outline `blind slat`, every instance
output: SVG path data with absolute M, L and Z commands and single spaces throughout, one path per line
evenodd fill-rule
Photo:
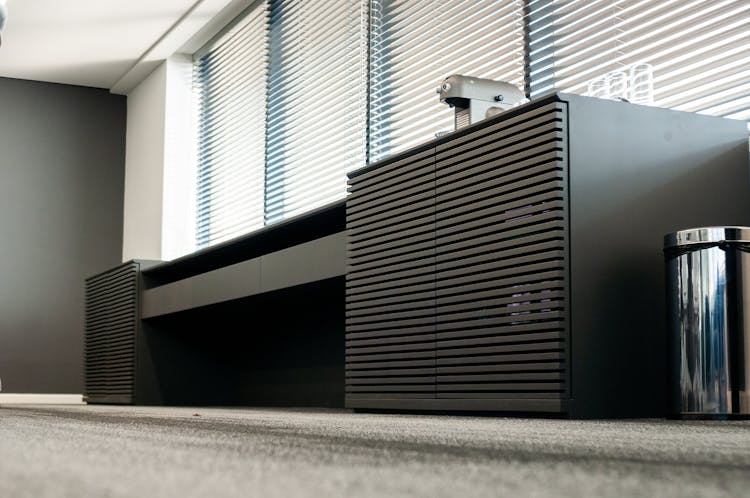
M 345 173 L 364 164 L 365 146 L 366 83 L 364 79 L 366 59 L 362 23 L 367 7 L 362 1 L 346 0 L 285 1 L 271 0 L 270 49 L 270 70 L 266 148 L 265 222 L 271 223 L 288 217 L 297 206 L 318 207 L 317 191 L 333 189 L 341 199 L 346 195 Z M 322 173 L 331 169 L 338 172 L 329 179 Z M 294 3 L 298 8 L 283 11 Z M 285 50 L 285 46 L 295 47 L 292 51 Z
M 259 0 L 195 56 L 194 75 L 198 144 L 197 247 L 205 247 L 346 196 L 346 172 L 433 138 L 436 132 L 453 129 L 453 111 L 438 102 L 434 89 L 443 78 L 455 73 L 501 80 L 523 87 L 532 98 L 552 90 L 586 93 L 591 82 L 617 70 L 627 72 L 636 64 L 647 63 L 653 68 L 653 105 L 748 120 L 750 110 L 750 1 L 740 0 Z
M 262 227 L 263 186 L 265 129 L 262 125 L 266 114 L 267 45 L 265 34 L 268 13 L 267 4 L 261 1 L 253 4 L 233 27 L 200 51 L 194 65 L 194 81 L 197 112 L 198 142 L 197 146 L 198 164 L 196 211 L 196 244 L 198 249 L 226 240 L 229 234 L 235 236 Z
M 434 90 L 442 79 L 452 74 L 462 74 L 507 81 L 522 87 L 524 75 L 524 48 L 523 1 L 505 0 L 400 0 L 372 0 L 370 18 L 370 73 L 369 136 L 370 162 L 433 138 L 436 132 L 453 129 L 453 111 L 440 104 Z
M 750 58 L 750 3 L 746 0 L 591 0 L 534 0 L 528 3 L 526 20 L 531 31 L 526 72 L 532 97 L 554 90 L 586 94 L 591 82 L 614 71 L 629 71 L 635 64 L 648 63 L 653 67 L 653 105 L 734 118 L 744 116 L 747 100 L 750 96 L 747 69 Z M 538 35 L 539 29 L 545 29 L 544 35 Z

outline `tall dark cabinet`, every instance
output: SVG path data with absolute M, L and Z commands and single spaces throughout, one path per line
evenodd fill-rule
M 363 409 L 471 410 L 553 413 L 571 417 L 656 416 L 664 413 L 665 317 L 662 236 L 688 226 L 750 223 L 747 125 L 743 122 L 565 94 L 553 94 L 350 174 L 350 195 L 347 200 L 346 406 Z
M 85 398 L 88 403 L 133 404 L 138 401 L 137 375 L 139 342 L 142 336 L 140 314 L 141 271 L 158 263 L 154 261 L 132 260 L 109 270 L 86 279 L 85 286 L 85 313 L 84 354 Z

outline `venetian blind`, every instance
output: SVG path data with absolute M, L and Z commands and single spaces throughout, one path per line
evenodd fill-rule
M 522 87 L 524 79 L 524 45 L 523 2 L 511 0 L 370 0 L 370 46 L 369 159 L 373 161 L 433 138 L 436 132 L 453 129 L 452 110 L 439 102 L 435 89 L 446 76 L 457 74 L 507 81 Z
M 270 56 L 268 90 L 265 197 L 265 222 L 271 223 L 342 198 L 346 195 L 346 172 L 365 164 L 366 117 L 366 55 L 367 31 L 366 4 L 361 0 L 271 0 L 269 31 Z
M 198 144 L 197 217 L 196 242 L 199 249 L 243 234 L 263 226 L 265 151 L 266 90 L 268 47 L 266 30 L 268 10 L 265 2 L 259 1 L 254 4 L 221 34 L 196 55 L 194 65 L 194 86 L 196 99 Z
M 745 120 L 750 119 L 750 1 L 743 0 L 530 0 L 528 8 L 530 32 L 529 67 L 531 95 L 537 96 L 553 89 L 578 93 L 587 93 L 591 82 L 613 73 L 627 74 L 629 84 L 632 67 L 645 63 L 652 67 L 653 103 L 659 106 Z

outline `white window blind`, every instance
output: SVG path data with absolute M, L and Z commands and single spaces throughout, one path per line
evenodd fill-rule
M 529 5 L 530 47 L 529 54 L 532 97 L 553 89 L 586 94 L 590 81 L 612 72 L 627 72 L 634 64 L 649 63 L 653 70 L 653 103 L 658 106 L 747 120 L 750 116 L 750 0 L 530 0 Z
M 444 77 L 455 73 L 504 80 L 523 87 L 533 98 L 552 90 L 586 93 L 592 80 L 647 62 L 653 70 L 653 96 L 655 105 L 750 120 L 750 2 L 746 0 L 258 0 L 234 23 L 196 55 L 194 69 L 198 129 L 197 246 L 205 247 L 345 197 L 347 171 L 433 138 L 436 132 L 453 129 L 452 110 L 439 104 L 434 90 Z
M 269 33 L 270 47 L 270 63 L 268 89 L 267 160 L 265 211 L 266 224 L 277 221 L 342 198 L 346 195 L 346 172 L 365 164 L 367 83 L 366 78 L 367 9 L 364 0 L 271 0 Z
M 524 80 L 524 49 L 523 0 L 370 0 L 370 76 L 369 135 L 370 161 L 375 160 L 433 138 L 436 132 L 453 129 L 452 110 L 440 104 L 434 90 L 444 78 L 454 73 L 507 81 L 522 87 Z
M 197 105 L 198 161 L 196 246 L 202 248 L 238 236 L 263 226 L 265 149 L 266 91 L 268 48 L 266 30 L 268 12 L 266 2 L 256 3 L 232 25 L 196 55 L 194 65 L 194 83 Z

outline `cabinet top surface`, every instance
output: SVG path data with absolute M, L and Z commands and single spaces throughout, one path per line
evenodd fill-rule
M 353 178 L 372 170 L 376 169 L 381 165 L 393 162 L 411 155 L 440 145 L 473 132 L 489 126 L 543 105 L 553 102 L 565 102 L 569 100 L 569 97 L 580 97 L 576 95 L 565 94 L 557 92 L 553 92 L 537 98 L 531 101 L 514 108 L 508 110 L 498 115 L 488 118 L 450 133 L 446 135 L 423 143 L 406 150 L 399 152 L 367 165 L 348 173 L 348 178 Z
M 383 166 L 406 158 L 411 155 L 435 148 L 480 130 L 491 126 L 542 106 L 557 102 L 569 104 L 568 109 L 575 108 L 583 104 L 596 106 L 597 112 L 601 116 L 614 116 L 617 108 L 641 109 L 644 114 L 644 119 L 649 119 L 644 113 L 669 113 L 681 119 L 696 119 L 708 122 L 718 120 L 728 122 L 736 122 L 738 133 L 746 134 L 745 128 L 747 125 L 745 121 L 731 119 L 690 112 L 620 101 L 560 92 L 551 92 L 524 104 L 460 129 L 441 137 L 423 143 L 406 150 L 391 155 L 350 172 L 347 176 L 352 179 Z

